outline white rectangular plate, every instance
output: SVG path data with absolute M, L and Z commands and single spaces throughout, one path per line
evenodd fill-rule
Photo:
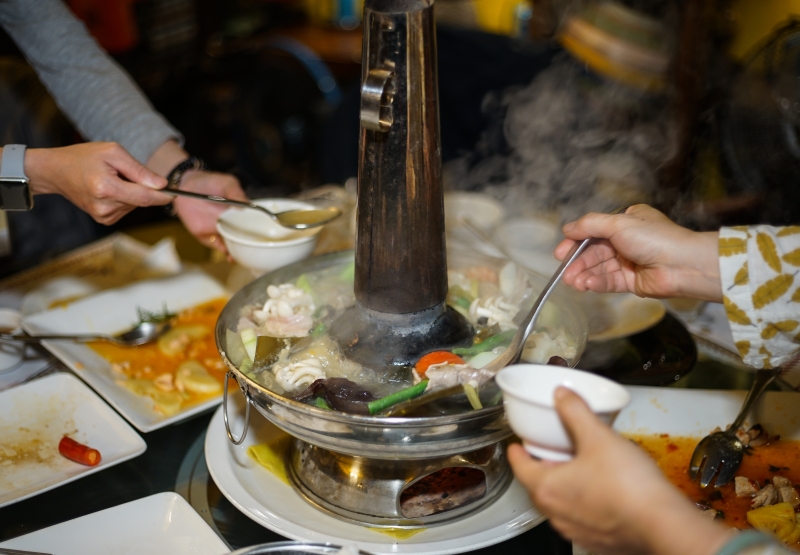
M 0 464 L 0 507 L 19 501 L 137 456 L 145 451 L 146 443 L 130 426 L 81 381 L 67 373 L 57 373 L 0 393 L 0 446 L 7 455 L 0 457 L 0 462 L 9 457 L 11 464 Z M 66 433 L 78 442 L 91 446 L 100 452 L 102 459 L 98 465 L 90 467 L 68 460 L 58 453 L 58 443 Z M 17 452 L 16 458 L 9 452 L 8 448 Z
M 620 432 L 634 434 L 665 434 L 702 438 L 718 426 L 723 428 L 733 422 L 742 404 L 747 391 L 732 391 L 664 388 L 629 387 L 632 397 L 631 404 L 621 412 L 615 422 L 614 428 Z M 795 392 L 766 392 L 745 420 L 745 425 L 762 424 L 771 435 L 778 434 L 785 438 L 800 440 L 800 395 Z
M 220 555 L 231 551 L 182 497 L 175 493 L 168 492 L 154 495 L 91 514 L 0 543 L 0 547 L 66 555 L 173 555 L 178 554 L 201 555 Z
M 91 333 L 114 334 L 127 330 L 138 321 L 137 308 L 160 313 L 165 307 L 171 311 L 179 311 L 219 297 L 227 296 L 225 289 L 214 279 L 200 271 L 191 271 L 172 277 L 143 281 L 122 288 L 109 290 L 81 299 L 62 308 L 56 308 L 26 317 L 22 320 L 22 327 L 31 334 L 56 333 Z M 42 344 L 99 393 L 110 404 L 140 431 L 149 432 L 192 416 L 219 404 L 221 396 L 191 406 L 169 417 L 157 413 L 151 400 L 134 394 L 119 384 L 107 361 L 86 345 L 69 341 L 46 341 Z

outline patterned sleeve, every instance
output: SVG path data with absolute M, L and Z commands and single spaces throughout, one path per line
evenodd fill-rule
M 800 348 L 800 242 L 800 226 L 779 228 L 767 226 L 721 228 L 719 241 L 720 271 L 723 290 L 723 301 L 737 347 L 745 363 L 756 368 L 771 368 L 779 366 Z

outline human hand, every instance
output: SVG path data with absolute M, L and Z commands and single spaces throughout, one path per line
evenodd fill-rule
M 516 477 L 528 490 L 535 505 L 549 518 L 552 525 L 558 532 L 594 553 L 632 554 L 637 553 L 696 555 L 711 555 L 728 539 L 727 530 L 708 520 L 675 488 L 669 483 L 655 464 L 639 447 L 616 434 L 596 417 L 580 397 L 567 388 L 557 388 L 555 395 L 555 406 L 576 447 L 576 455 L 570 462 L 558 463 L 534 460 L 518 443 L 508 448 L 509 461 Z
M 216 224 L 219 215 L 229 207 L 224 205 L 186 197 L 177 197 L 173 201 L 177 214 L 187 229 L 204 245 L 226 253 L 225 245 L 217 233 Z M 210 195 L 214 195 L 237 200 L 248 200 L 236 177 L 229 174 L 212 172 L 192 171 L 184 174 L 180 184 L 180 189 Z
M 25 171 L 30 180 L 30 185 L 34 194 L 58 193 L 62 195 L 102 224 L 111 225 L 137 206 L 163 205 L 170 202 L 171 197 L 157 190 L 166 185 L 166 179 L 151 171 L 137 161 L 119 144 L 106 142 L 91 142 L 57 148 L 43 149 L 27 149 L 25 159 Z
M 674 223 L 660 212 L 646 205 L 635 205 L 622 214 L 614 215 L 591 213 L 564 226 L 563 231 L 567 238 L 557 246 L 554 255 L 560 260 L 567 256 L 577 241 L 592 237 L 599 239 L 587 249 L 564 273 L 563 281 L 580 291 L 609 292 L 631 292 L 639 296 L 660 298 L 673 297 L 690 297 L 705 300 L 721 302 L 722 296 L 718 262 L 718 234 L 693 232 Z

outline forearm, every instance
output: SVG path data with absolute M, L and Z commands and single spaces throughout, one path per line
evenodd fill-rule
M 56 181 L 59 175 L 59 166 L 57 149 L 26 149 L 24 165 L 25 173 L 30 181 L 30 187 L 33 194 L 52 194 L 59 193 Z M 0 149 L 0 156 L 3 150 Z M 63 172 L 63 167 L 60 168 Z
M 713 521 L 709 520 L 696 509 L 688 504 L 685 499 L 677 499 L 664 505 L 660 505 L 657 510 L 644 511 L 649 515 L 644 518 L 649 547 L 653 555 L 715 555 L 732 536 L 732 531 Z
M 146 167 L 157 174 L 165 177 L 179 164 L 189 158 L 189 154 L 184 150 L 176 140 L 168 140 L 160 145 L 147 160 Z
M 169 139 L 181 139 L 180 133 L 158 114 L 131 79 L 96 43 L 63 3 L 57 0 L 6 0 L 0 3 L 0 22 L 21 49 L 59 106 L 85 137 L 92 141 L 118 142 L 136 159 L 144 163 L 157 147 Z
M 689 297 L 714 302 L 722 302 L 722 289 L 719 265 L 718 245 L 719 237 L 719 232 L 688 232 L 687 238 L 679 244 L 676 250 L 676 271 L 673 276 L 672 287 L 675 297 Z

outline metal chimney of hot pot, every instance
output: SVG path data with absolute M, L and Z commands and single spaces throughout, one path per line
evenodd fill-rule
M 470 342 L 470 327 L 458 313 L 446 306 L 447 276 L 438 102 L 437 59 L 433 0 L 364 0 L 361 106 L 361 123 L 355 267 L 355 306 L 333 324 L 331 331 L 349 358 L 376 369 L 411 365 L 425 352 Z

